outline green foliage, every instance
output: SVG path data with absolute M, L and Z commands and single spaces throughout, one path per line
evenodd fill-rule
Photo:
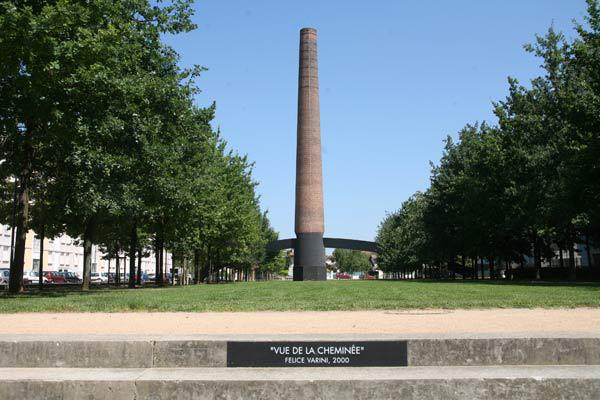
M 343 249 L 335 249 L 333 253 L 333 257 L 335 261 L 337 269 L 342 272 L 365 272 L 369 270 L 371 266 L 369 255 L 360 251 Z
M 18 232 L 43 229 L 48 238 L 64 233 L 81 239 L 87 249 L 94 242 L 114 254 L 125 249 L 131 255 L 153 242 L 157 251 L 167 248 L 183 260 L 197 258 L 196 270 L 210 264 L 216 268 L 252 266 L 271 261 L 261 248 L 275 236 L 260 208 L 251 174 L 251 164 L 245 157 L 226 150 L 227 145 L 210 126 L 215 106 L 202 109 L 194 106 L 194 95 L 199 91 L 193 80 L 204 70 L 197 66 L 185 71 L 178 66 L 179 55 L 162 41 L 162 34 L 178 34 L 193 29 L 191 0 L 183 0 L 154 4 L 146 0 L 81 2 L 76 0 L 62 0 L 54 2 L 20 1 L 0 1 L 0 159 L 6 160 L 0 167 L 0 180 L 7 182 L 15 176 L 19 187 Z M 0 185 L 0 218 L 10 222 L 12 200 L 12 184 Z M 84 289 L 89 283 L 90 254 L 84 253 Z M 23 257 L 11 273 L 21 277 Z M 16 253 L 23 254 L 25 245 L 18 243 Z
M 387 216 L 380 226 L 377 240 L 382 250 L 379 261 L 385 271 L 413 270 L 423 265 L 442 265 L 453 266 L 468 259 L 475 261 L 485 259 L 490 268 L 499 263 L 521 263 L 530 256 L 539 270 L 542 261 L 554 257 L 556 248 L 570 250 L 569 265 L 573 279 L 575 271 L 573 246 L 575 242 L 600 243 L 600 4 L 595 0 L 588 0 L 587 24 L 576 24 L 577 38 L 571 41 L 551 28 L 533 44 L 525 46 L 526 50 L 541 59 L 545 74 L 532 80 L 528 87 L 521 85 L 515 79 L 509 78 L 509 95 L 502 101 L 493 104 L 498 121 L 496 126 L 481 124 L 468 125 L 460 131 L 456 142 L 449 137 L 439 164 L 432 167 L 431 186 L 424 194 L 418 193 L 402 205 L 400 210 Z
M 427 232 L 424 227 L 424 212 L 427 206 L 427 199 L 423 194 L 418 192 L 403 204 L 400 210 L 387 216 L 380 226 L 376 240 L 380 248 L 380 254 L 378 258 L 378 265 L 383 272 L 397 272 L 401 270 L 415 271 L 424 263 L 424 259 L 429 255 L 426 247 L 428 243 Z

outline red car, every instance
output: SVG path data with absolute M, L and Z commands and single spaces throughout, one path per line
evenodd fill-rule
M 49 284 L 65 284 L 66 282 L 66 278 L 64 274 L 59 272 L 51 271 L 46 271 L 48 272 L 44 272 L 44 275 L 47 279 Z
M 336 273 L 336 279 L 352 279 L 351 275 L 350 275 L 347 273 L 339 272 L 341 273 Z

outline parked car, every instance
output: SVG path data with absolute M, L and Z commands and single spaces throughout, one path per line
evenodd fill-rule
M 47 279 L 47 283 L 52 284 L 65 284 L 66 282 L 66 277 L 62 274 L 64 273 L 53 271 L 46 271 L 48 272 L 44 272 L 44 275 Z
M 71 284 L 80 284 L 82 283 L 82 279 L 75 273 L 73 272 L 65 271 L 60 273 L 63 274 L 65 278 L 66 283 Z
M 0 269 L 0 286 L 4 287 L 8 287 L 9 281 L 10 272 L 9 269 Z
M 26 285 L 35 285 L 39 283 L 39 275 L 38 271 L 30 271 L 23 274 L 23 284 Z M 48 283 L 48 278 L 43 275 L 42 274 L 43 284 Z
M 352 276 L 350 274 L 342 272 L 338 272 L 337 274 L 336 272 L 336 279 L 352 279 Z
M 148 273 L 146 276 L 145 282 L 154 283 L 156 282 L 156 277 L 155 273 Z M 163 273 L 163 283 L 166 284 L 170 284 L 171 282 L 171 273 Z M 144 279 L 144 275 L 142 275 L 142 279 Z
M 90 275 L 90 282 L 93 283 L 101 283 L 101 278 L 100 273 L 96 272 L 92 272 Z
M 113 272 L 109 272 L 111 273 L 108 273 L 108 283 L 115 283 L 115 280 L 117 276 L 117 274 Z M 123 284 L 128 282 L 129 278 L 129 274 L 121 273 L 120 276 L 120 283 Z
M 102 284 L 107 283 L 108 283 L 108 273 L 104 272 L 92 272 L 90 276 L 90 279 L 92 283 Z
M 141 281 L 140 279 L 141 284 L 143 284 L 149 280 L 149 276 L 146 272 L 142 272 L 141 277 Z M 133 278 L 137 283 L 137 277 L 138 279 L 137 273 L 136 273 Z

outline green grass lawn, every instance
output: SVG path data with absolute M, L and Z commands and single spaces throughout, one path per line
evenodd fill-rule
M 284 281 L 271 281 L 174 287 L 134 289 L 94 289 L 89 292 L 50 290 L 15 296 L 0 295 L 0 313 L 27 312 L 105 312 L 138 311 L 292 311 L 316 310 L 377 310 L 441 308 L 451 309 L 464 308 L 553 308 L 600 307 L 600 283 L 523 283 L 485 282 L 361 281 L 296 282 Z

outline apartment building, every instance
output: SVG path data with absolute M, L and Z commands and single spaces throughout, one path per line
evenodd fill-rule
M 81 242 L 67 235 L 63 235 L 52 239 L 44 238 L 43 271 L 67 271 L 74 272 L 81 276 L 83 271 L 83 247 Z M 25 261 L 24 271 L 39 270 L 41 240 L 35 236 L 34 231 L 29 231 L 26 238 Z M 10 264 L 11 234 L 11 228 L 6 225 L 0 225 L 0 268 L 9 268 Z M 100 251 L 95 244 L 92 248 L 92 272 L 102 272 L 115 271 L 115 260 L 106 260 L 106 254 Z M 142 271 L 150 273 L 155 271 L 155 261 L 154 254 L 150 253 L 148 257 L 142 258 Z M 170 270 L 172 261 L 171 256 L 167 252 L 165 263 L 165 272 Z M 120 254 L 122 268 L 129 260 L 125 258 L 125 254 Z

